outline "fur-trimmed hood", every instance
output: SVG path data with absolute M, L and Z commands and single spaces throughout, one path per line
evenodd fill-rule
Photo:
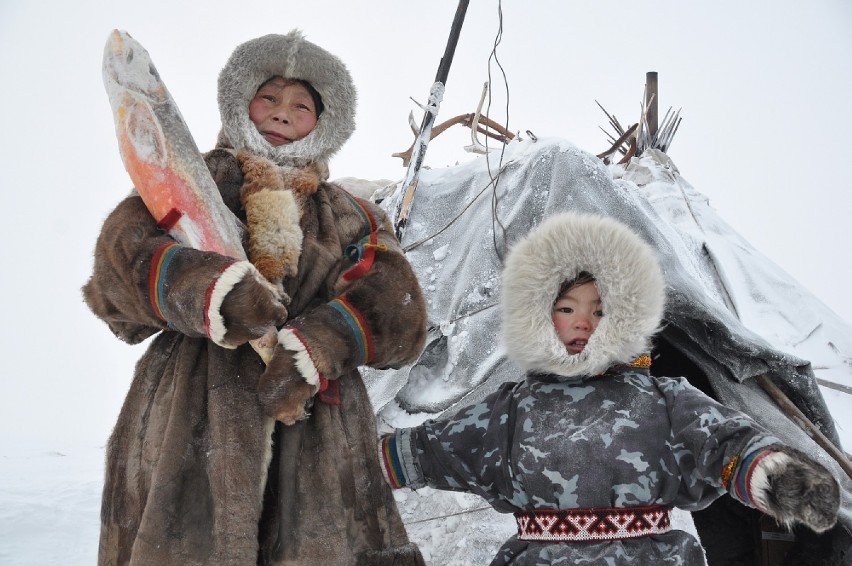
M 294 30 L 285 35 L 267 35 L 245 42 L 237 47 L 220 73 L 218 83 L 218 100 L 223 127 L 221 144 L 230 146 L 237 150 L 245 150 L 267 158 L 279 165 L 303 166 L 311 162 L 325 162 L 341 147 L 354 131 L 355 119 L 356 91 L 350 74 L 345 65 L 335 56 L 305 39 L 299 30 Z M 310 83 L 322 98 L 324 110 L 318 119 L 316 127 L 305 138 L 280 146 L 273 146 L 263 138 L 249 118 L 248 105 L 260 86 L 274 76 L 304 80 Z
M 658 330 L 664 312 L 665 284 L 659 262 L 652 248 L 626 226 L 610 218 L 562 212 L 550 217 L 512 248 L 506 262 L 502 292 L 503 339 L 509 358 L 529 372 L 554 374 L 569 380 L 603 372 L 613 364 L 629 362 L 648 350 L 651 336 Z M 583 270 L 595 276 L 605 314 L 582 353 L 571 355 L 559 340 L 552 321 L 552 308 L 562 282 L 576 277 Z

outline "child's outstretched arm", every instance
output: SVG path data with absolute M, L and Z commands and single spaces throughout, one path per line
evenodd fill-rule
M 671 444 L 677 448 L 684 478 L 681 491 L 690 502 L 697 502 L 700 509 L 725 491 L 738 501 L 767 513 L 784 524 L 802 523 L 817 532 L 823 532 L 835 524 L 840 504 L 840 485 L 827 469 L 801 452 L 783 445 L 780 441 L 747 415 L 724 406 L 693 387 L 683 378 L 661 379 L 662 390 L 667 396 L 672 435 Z
M 512 396 L 519 384 L 506 383 L 479 403 L 462 408 L 454 416 L 447 419 L 428 421 L 417 427 L 398 430 L 379 439 L 378 454 L 386 479 L 392 488 L 409 487 L 415 489 L 426 486 L 436 489 L 474 493 L 486 499 L 495 509 L 505 512 L 515 511 L 526 503 L 524 490 L 514 483 L 510 469 L 512 431 L 515 425 L 516 407 Z

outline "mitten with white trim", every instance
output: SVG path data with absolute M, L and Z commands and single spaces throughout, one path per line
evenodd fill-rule
M 309 350 L 301 337 L 292 329 L 285 327 L 279 333 L 279 343 L 276 347 L 274 353 L 258 383 L 258 396 L 264 411 L 267 415 L 287 425 L 291 425 L 300 420 L 307 418 L 313 397 L 319 391 L 321 378 L 311 358 Z
M 226 293 L 219 309 L 225 330 L 222 340 L 224 345 L 237 346 L 256 338 L 260 338 L 286 321 L 288 316 L 288 310 L 281 300 L 279 291 L 259 275 L 256 270 L 250 270 Z
M 748 480 L 752 500 L 759 509 L 774 517 L 779 523 L 790 527 L 796 523 L 801 523 L 818 533 L 823 532 L 833 527 L 836 522 L 840 504 L 840 490 L 838 482 L 827 469 L 800 451 L 783 445 L 771 445 L 758 455 Z

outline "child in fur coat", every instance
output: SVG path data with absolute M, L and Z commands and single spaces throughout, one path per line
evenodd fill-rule
M 803 454 L 784 445 L 747 416 L 720 405 L 682 379 L 650 376 L 649 340 L 659 327 L 664 310 L 665 282 L 652 248 L 622 224 L 608 218 L 564 213 L 549 218 L 512 249 L 506 263 L 502 296 L 504 341 L 508 357 L 527 371 L 525 381 L 505 384 L 480 403 L 459 410 L 454 416 L 383 436 L 379 444 L 380 458 L 391 487 L 423 487 L 471 492 L 482 496 L 498 511 L 515 513 L 519 533 L 506 541 L 491 564 L 705 564 L 705 555 L 698 541 L 688 533 L 671 529 L 671 508 L 698 510 L 726 494 L 787 524 L 802 523 L 819 532 L 834 526 L 839 507 L 839 484 L 826 469 Z
M 338 58 L 294 32 L 255 38 L 237 47 L 220 74 L 218 97 L 223 130 L 216 148 L 203 156 L 226 205 L 245 226 L 248 262 L 179 245 L 154 221 L 137 193 L 126 197 L 106 219 L 95 249 L 94 273 L 83 289 L 87 304 L 121 340 L 136 344 L 156 334 L 139 362 L 108 447 L 101 517 L 99 564 L 159 564 L 370 565 L 422 566 L 420 550 L 409 542 L 391 492 L 374 457 L 375 418 L 358 366 L 398 367 L 417 359 L 426 337 L 426 309 L 420 287 L 382 210 L 328 182 L 327 162 L 354 131 L 355 90 L 349 72 Z M 247 342 L 271 334 L 273 349 L 267 364 Z

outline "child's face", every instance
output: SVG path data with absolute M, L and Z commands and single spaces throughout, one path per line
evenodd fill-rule
M 552 313 L 553 323 L 560 340 L 571 354 L 576 354 L 583 351 L 591 334 L 595 331 L 603 315 L 602 306 L 599 293 L 594 282 L 588 282 L 576 286 L 569 289 L 560 296 L 554 305 Z
M 282 78 L 276 77 L 261 86 L 249 104 L 249 117 L 258 130 L 271 145 L 276 146 L 287 144 L 305 137 L 313 130 L 317 122 L 315 103 L 309 91 L 302 84 L 289 82 Z

